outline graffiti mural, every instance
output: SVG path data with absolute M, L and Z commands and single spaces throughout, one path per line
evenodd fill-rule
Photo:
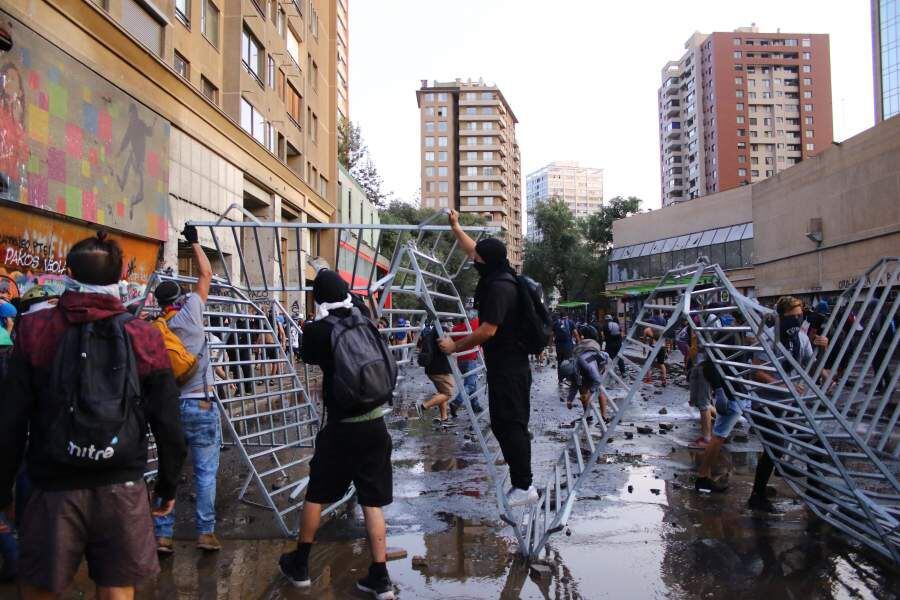
M 19 296 L 36 284 L 49 284 L 61 293 L 63 289 L 66 270 L 65 258 L 72 245 L 82 239 L 95 235 L 95 230 L 85 226 L 0 205 L 0 279 L 13 282 L 11 293 L 13 297 Z M 124 266 L 120 286 L 120 295 L 126 300 L 142 295 L 145 286 L 157 264 L 159 243 L 121 235 L 111 234 L 110 238 L 117 241 L 122 248 L 124 256 Z
M 14 47 L 10 52 L 0 53 L 0 198 L 143 236 L 165 241 L 167 233 L 167 211 L 169 123 L 116 87 L 14 19 L 0 11 L 0 16 L 13 24 Z

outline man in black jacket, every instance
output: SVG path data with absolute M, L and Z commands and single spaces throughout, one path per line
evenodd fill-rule
M 505 244 L 495 238 L 482 239 L 477 244 L 460 228 L 457 211 L 451 210 L 449 214 L 450 223 L 460 248 L 471 257 L 480 276 L 475 293 L 475 306 L 479 312 L 479 326 L 471 335 L 455 341 L 447 335 L 440 342 L 441 350 L 448 354 L 457 354 L 482 345 L 485 357 L 491 427 L 510 470 L 510 479 L 513 487 L 507 498 L 510 506 L 533 504 L 540 498 L 532 482 L 530 438 L 528 428 L 530 416 L 530 391 L 532 380 L 528 356 L 518 337 L 519 308 L 517 283 L 514 271 L 508 262 Z
M 95 331 L 107 330 L 112 319 L 126 312 L 118 296 L 118 282 L 122 272 L 122 250 L 102 233 L 73 245 L 66 259 L 73 282 L 55 307 L 24 316 L 19 324 L 17 341 L 4 385 L 6 396 L 0 404 L 0 507 L 10 506 L 13 482 L 25 454 L 26 436 L 30 436 L 25 462 L 27 474 L 34 487 L 22 523 L 19 571 L 25 599 L 60 597 L 72 580 L 84 555 L 100 598 L 132 598 L 136 583 L 159 572 L 148 494 L 143 478 L 148 457 L 144 435 L 128 441 L 132 448 L 110 446 L 103 451 L 76 447 L 68 453 L 86 453 L 98 457 L 90 467 L 62 463 L 49 446 L 60 441 L 51 437 L 56 415 L 61 414 L 60 393 L 50 383 L 57 350 L 66 347 L 66 330 L 92 322 Z M 141 424 L 144 433 L 148 423 L 157 443 L 159 470 L 154 492 L 157 508 L 151 514 L 160 516 L 173 511 L 176 486 L 186 453 L 184 437 L 178 417 L 178 390 L 160 333 L 147 322 L 132 318 L 123 325 L 136 364 L 140 402 L 146 422 Z M 134 459 L 123 465 L 104 467 L 102 460 L 118 452 L 137 449 Z
M 391 460 L 392 442 L 383 418 L 389 409 L 382 405 L 358 417 L 339 413 L 334 396 L 335 362 L 331 336 L 334 325 L 324 318 L 329 315 L 341 318 L 348 317 L 355 305 L 367 317 L 365 306 L 358 306 L 350 295 L 347 283 L 334 271 L 321 269 L 314 280 L 313 293 L 317 307 L 316 320 L 305 325 L 301 357 L 305 363 L 319 365 L 323 373 L 323 399 L 328 421 L 317 436 L 314 455 L 310 463 L 310 477 L 301 519 L 297 550 L 281 556 L 279 563 L 282 572 L 295 587 L 309 587 L 311 583 L 309 572 L 309 558 L 316 532 L 320 523 L 323 506 L 338 501 L 347 491 L 351 482 L 355 485 L 359 504 L 363 509 L 372 562 L 367 576 L 357 582 L 357 587 L 380 600 L 394 600 L 394 591 L 386 567 L 386 528 L 382 507 L 392 503 L 392 471 Z

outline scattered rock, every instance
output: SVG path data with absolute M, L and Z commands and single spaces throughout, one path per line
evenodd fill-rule
M 655 495 L 659 495 L 660 493 L 660 489 L 656 488 L 651 488 L 650 491 Z
M 613 442 L 615 438 L 611 437 L 607 439 L 607 442 L 608 444 Z
M 653 432 L 653 428 L 649 426 L 638 426 L 637 428 L 637 432 L 641 434 L 652 434 Z
M 664 390 L 659 389 L 654 391 L 654 395 L 662 395 L 663 391 Z
M 632 485 L 628 485 L 627 489 L 628 493 L 633 493 L 633 487 Z
M 634 435 L 633 432 L 625 432 L 624 434 L 626 439 L 630 440 L 633 439 Z
M 668 414 L 668 412 L 666 408 L 664 407 L 659 410 L 659 414 L 664 415 Z
M 401 548 L 392 547 L 388 547 L 386 551 L 386 557 L 388 561 L 399 560 L 407 557 L 408 555 L 406 550 Z
M 659 429 L 663 431 L 671 431 L 674 427 L 675 426 L 671 423 L 659 423 Z
M 411 560 L 411 564 L 413 568 L 418 569 L 427 569 L 428 565 L 426 558 L 421 556 L 413 556 Z

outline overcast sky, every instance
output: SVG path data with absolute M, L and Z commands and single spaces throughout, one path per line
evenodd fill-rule
M 830 33 L 835 140 L 843 140 L 873 125 L 870 2 L 861 0 L 753 0 L 754 11 L 746 3 L 729 0 L 686 0 L 682 2 L 594 0 L 350 0 L 350 57 L 351 119 L 360 124 L 374 160 L 384 178 L 386 189 L 402 199 L 413 199 L 420 185 L 419 116 L 414 93 L 422 80 L 480 79 L 498 84 L 519 120 L 517 131 L 525 175 L 553 160 L 573 160 L 605 170 L 605 197 L 636 195 L 645 200 L 644 208 L 660 207 L 656 93 L 663 64 L 684 54 L 684 43 L 693 32 L 729 31 L 756 22 L 761 32 Z

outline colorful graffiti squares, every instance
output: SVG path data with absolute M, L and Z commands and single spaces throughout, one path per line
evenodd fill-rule
M 72 245 L 82 239 L 95 235 L 95 231 L 87 227 L 16 208 L 0 206 L 0 278 L 14 283 L 12 291 L 13 297 L 20 295 L 36 284 L 49 283 L 62 292 L 66 265 L 65 258 Z M 123 249 L 125 264 L 120 287 L 123 298 L 133 298 L 141 294 L 157 264 L 159 243 L 114 234 L 110 237 L 116 240 Z
M 0 15 L 13 24 L 14 47 L 10 52 L 0 53 L 0 198 L 162 241 L 167 237 L 169 123 L 37 34 L 1 11 Z

